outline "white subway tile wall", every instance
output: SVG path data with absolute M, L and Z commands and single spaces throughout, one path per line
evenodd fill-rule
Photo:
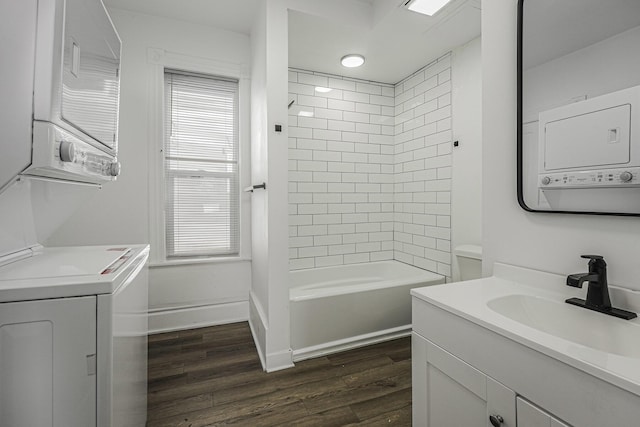
M 373 83 L 291 69 L 289 73 L 290 100 L 296 100 L 289 111 L 289 181 L 290 269 L 296 269 L 393 259 L 394 198 L 394 156 L 395 94 L 393 86 Z
M 451 182 L 452 152 L 451 103 L 451 56 L 447 54 L 395 85 L 395 115 L 394 208 L 394 259 L 451 277 Z
M 451 62 L 449 53 L 394 86 L 293 69 L 289 71 L 289 101 L 295 101 L 289 110 L 289 182 L 290 270 L 394 259 L 451 277 L 450 231 L 451 149 Z

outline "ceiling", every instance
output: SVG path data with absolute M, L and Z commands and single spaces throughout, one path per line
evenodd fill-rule
M 386 83 L 396 83 L 453 48 L 480 36 L 480 0 L 454 0 L 432 17 L 410 11 L 402 7 L 402 3 L 395 0 L 371 0 L 368 6 L 373 9 L 369 23 L 351 24 L 296 11 L 289 11 L 289 63 L 290 67 L 341 75 Z M 359 53 L 366 57 L 365 65 L 357 69 L 346 69 L 339 64 L 340 58 L 349 53 Z
M 480 0 L 453 0 L 443 9 L 432 17 L 414 13 L 402 7 L 403 0 L 289 0 L 289 67 L 347 76 L 385 83 L 396 83 L 448 51 L 480 35 Z M 261 0 L 104 0 L 106 6 L 207 25 L 250 35 Z M 339 64 L 340 58 L 348 53 L 360 53 L 366 57 L 365 65 L 357 69 L 346 69 Z
M 106 6 L 133 11 L 145 14 L 171 18 L 194 23 L 211 26 L 245 34 L 250 34 L 261 0 L 103 0 Z

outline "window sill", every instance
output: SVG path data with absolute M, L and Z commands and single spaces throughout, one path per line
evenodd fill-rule
M 240 262 L 250 262 L 251 258 L 236 256 L 231 257 L 199 258 L 190 258 L 160 261 L 148 263 L 150 268 L 157 268 L 179 266 L 209 264 L 224 264 Z

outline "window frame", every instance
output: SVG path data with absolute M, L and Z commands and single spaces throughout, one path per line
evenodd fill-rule
M 163 107 L 165 111 L 164 159 L 163 163 L 165 188 L 165 243 L 167 250 L 166 258 L 171 260 L 189 258 L 238 256 L 240 247 L 239 219 L 239 139 L 238 135 L 239 125 L 239 80 L 225 77 L 191 73 L 165 68 L 164 80 L 165 96 Z M 231 117 L 231 124 L 233 160 L 228 160 L 208 158 L 206 151 L 199 148 L 199 157 L 182 157 L 177 154 L 171 154 L 169 149 L 173 150 L 186 144 L 186 147 L 197 148 L 189 141 L 182 138 L 174 139 L 172 116 L 186 112 L 190 121 L 193 105 L 182 104 L 185 109 L 174 110 L 173 96 L 179 94 L 175 90 L 193 89 L 195 86 L 207 92 L 213 88 L 216 99 L 220 96 L 232 101 L 233 108 L 230 115 L 226 113 L 221 117 L 225 121 Z M 213 198 L 229 203 L 229 210 L 223 214 L 229 227 L 224 227 L 225 232 L 220 241 L 197 240 L 203 244 L 222 243 L 226 245 L 199 251 L 189 244 L 186 253 L 180 253 L 181 238 L 197 237 L 191 233 L 184 234 L 179 231 L 182 227 L 190 228 L 189 223 L 176 222 L 175 212 L 182 212 L 181 200 L 172 190 L 185 184 L 189 187 L 208 184 L 216 187 L 221 184 L 227 187 L 231 186 L 235 191 L 230 192 L 214 192 L 223 196 Z M 224 166 L 231 166 L 230 170 L 222 171 L 214 171 L 194 170 L 188 167 L 197 163 Z M 196 203 L 205 201 L 206 197 L 198 193 Z M 188 214 L 191 219 L 201 220 L 200 216 L 192 217 Z M 215 110 L 215 114 L 220 114 L 220 110 Z M 212 133 L 213 127 L 206 130 Z
M 150 265 L 154 266 L 227 262 L 250 260 L 251 243 L 250 194 L 242 191 L 250 181 L 250 129 L 249 125 L 250 113 L 250 72 L 244 64 L 227 63 L 168 52 L 161 49 L 149 49 L 148 61 L 153 67 L 153 77 L 150 81 L 149 101 L 151 106 L 149 121 L 149 210 L 149 232 L 151 247 Z M 165 136 L 165 72 L 176 72 L 184 74 L 224 79 L 238 80 L 238 192 L 239 210 L 238 219 L 238 255 L 213 255 L 168 257 L 166 242 L 165 211 L 166 201 L 165 158 L 164 152 Z

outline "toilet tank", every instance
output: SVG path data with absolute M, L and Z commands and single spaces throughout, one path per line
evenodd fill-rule
M 478 279 L 482 277 L 482 246 L 474 245 L 466 244 L 468 245 L 461 245 L 454 248 L 454 253 L 457 259 L 460 272 L 460 281 Z

